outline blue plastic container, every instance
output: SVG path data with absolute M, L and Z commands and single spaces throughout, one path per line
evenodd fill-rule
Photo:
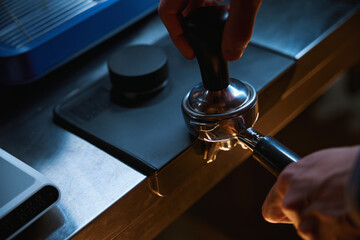
M 38 79 L 42 76 L 73 58 L 79 54 L 123 29 L 156 9 L 159 0 L 68 0 L 64 1 L 54 0 L 2 0 L 0 4 L 0 84 L 16 85 L 29 83 Z

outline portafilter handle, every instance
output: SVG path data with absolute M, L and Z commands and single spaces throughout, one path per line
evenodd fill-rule
M 270 136 L 265 136 L 257 143 L 254 149 L 253 153 L 253 157 L 268 170 L 272 174 L 277 177 L 286 166 L 291 163 L 296 162 L 301 158 L 292 151 L 272 137 Z
M 198 86 L 193 89 L 184 99 L 182 105 L 185 121 L 192 133 L 201 139 L 201 135 L 204 141 L 213 142 L 226 141 L 235 136 L 252 150 L 254 158 L 260 162 L 266 169 L 276 176 L 290 163 L 298 161 L 299 157 L 297 155 L 273 138 L 268 136 L 263 136 L 251 128 L 256 120 L 257 111 L 256 104 L 257 99 L 256 94 L 256 90 L 248 84 L 234 79 L 229 80 L 228 65 L 222 54 L 221 47 L 222 36 L 224 27 L 228 14 L 226 10 L 220 7 L 213 7 L 207 7 L 199 8 L 190 13 L 183 21 L 184 33 L 193 49 L 195 53 L 201 72 L 203 84 L 203 90 Z M 209 134 L 204 134 L 200 135 L 200 131 L 204 131 L 204 127 L 210 124 L 217 125 L 213 128 L 209 128 Z M 227 96 L 224 98 L 219 98 L 219 96 Z M 214 138 L 205 137 L 212 135 Z M 241 91 L 241 97 L 238 96 Z
M 248 128 L 238 134 L 238 139 L 250 148 L 253 152 L 253 157 L 265 168 L 272 174 L 277 177 L 284 168 L 290 163 L 297 162 L 300 158 L 298 155 L 271 136 L 263 136 L 252 128 Z

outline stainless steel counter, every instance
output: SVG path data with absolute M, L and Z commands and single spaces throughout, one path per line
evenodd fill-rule
M 213 164 L 195 164 L 196 166 L 183 165 L 183 161 L 188 155 L 196 159 L 200 157 L 199 148 L 202 144 L 196 141 L 186 154 L 173 161 L 158 175 L 167 174 L 167 169 L 172 168 L 178 171 L 190 168 L 184 179 L 180 179 L 178 186 L 167 196 L 163 198 L 157 196 L 149 188 L 149 178 L 82 139 L 54 124 L 52 113 L 53 106 L 74 89 L 96 81 L 107 74 L 106 60 L 113 49 L 123 45 L 143 43 L 151 44 L 168 35 L 157 15 L 155 13 L 48 75 L 36 83 L 16 88 L 10 87 L 0 87 L 0 147 L 12 154 L 44 174 L 60 187 L 62 195 L 61 200 L 57 207 L 42 217 L 21 234 L 18 239 L 66 239 L 72 237 L 80 239 L 148 239 L 153 237 L 190 206 L 223 177 L 248 157 L 249 153 L 239 148 L 228 152 L 222 152 Z M 263 107 L 263 114 L 256 126 L 265 134 L 274 134 L 293 118 L 332 83 L 335 76 L 346 70 L 360 60 L 360 34 L 358 30 L 360 15 L 349 0 L 345 4 L 335 1 L 336 4 L 341 4 L 342 12 L 330 7 L 325 18 L 310 14 L 305 17 L 321 20 L 318 25 L 307 26 L 309 21 L 296 22 L 298 28 L 311 27 L 319 32 L 305 40 L 295 49 L 290 46 L 294 38 L 287 41 L 283 39 L 284 33 L 275 38 L 264 38 L 260 44 L 261 32 L 254 34 L 254 44 L 266 51 L 292 58 L 295 64 L 285 72 L 273 77 L 273 81 L 259 83 L 260 103 Z M 280 14 L 283 10 L 275 8 L 259 15 L 258 21 L 262 22 L 269 18 L 269 14 Z M 295 7 L 287 11 L 298 12 Z M 281 52 L 279 48 L 292 50 Z M 285 25 L 291 25 L 290 19 Z M 334 1 L 326 1 L 329 5 Z M 283 20 L 279 19 L 276 26 Z M 273 94 L 278 95 L 274 100 Z
M 28 237 L 36 239 L 62 239 L 69 238 L 106 210 L 110 206 L 125 195 L 137 185 L 147 179 L 144 175 L 136 171 L 82 139 L 70 133 L 53 123 L 52 107 L 75 88 L 96 81 L 107 73 L 106 58 L 114 44 L 124 45 L 142 43 L 150 44 L 165 35 L 166 31 L 158 18 L 153 14 L 133 28 L 126 31 L 98 47 L 94 52 L 90 52 L 80 57 L 36 83 L 29 86 L 13 87 L 2 87 L 1 90 L 0 147 L 12 154 L 48 177 L 60 188 L 62 197 L 60 203 L 57 208 L 48 213 L 24 232 L 19 238 Z M 87 58 L 93 59 L 87 65 L 83 64 Z M 99 53 L 103 54 L 99 58 Z

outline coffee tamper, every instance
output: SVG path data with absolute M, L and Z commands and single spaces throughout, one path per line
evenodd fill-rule
M 185 122 L 191 134 L 204 141 L 215 143 L 233 141 L 239 141 L 246 145 L 253 153 L 254 158 L 260 162 L 266 169 L 276 176 L 290 163 L 298 161 L 299 157 L 290 150 L 270 136 L 264 136 L 254 130 L 253 127 L 258 117 L 257 92 L 250 84 L 233 78 L 229 78 L 227 61 L 222 57 L 221 46 L 222 34 L 228 14 L 226 10 L 222 8 L 213 6 L 199 8 L 190 13 L 183 21 L 184 33 L 193 49 L 195 53 L 201 71 L 202 83 L 197 85 L 187 93 L 182 102 L 182 109 Z

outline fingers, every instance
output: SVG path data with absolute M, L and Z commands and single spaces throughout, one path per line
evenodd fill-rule
M 287 217 L 283 211 L 282 202 L 285 195 L 287 191 L 288 185 L 286 181 L 280 181 L 278 180 L 272 188 L 266 198 L 262 207 L 262 214 L 265 220 L 271 223 L 290 223 L 290 219 Z
M 297 172 L 299 167 L 299 163 L 292 163 L 280 174 L 278 179 L 270 191 L 265 200 L 262 209 L 262 213 L 265 220 L 272 223 L 292 223 L 296 225 L 299 221 L 299 215 L 301 211 L 304 207 L 303 200 L 304 199 L 302 195 L 305 191 L 302 189 L 298 192 L 294 188 L 293 183 L 296 178 Z
M 314 227 L 316 222 L 311 213 L 311 198 L 308 196 L 311 189 L 303 177 L 307 178 L 308 177 L 302 174 L 298 174 L 300 169 L 302 168 L 300 163 L 294 163 L 285 168 L 281 174 L 266 198 L 262 208 L 262 213 L 265 220 L 271 223 L 292 223 L 300 236 L 304 239 L 312 239 L 309 234 Z M 305 182 L 305 184 L 295 184 L 299 182 Z
M 239 59 L 250 40 L 253 30 L 256 15 L 261 3 L 261 0 L 232 0 L 230 8 L 229 17 L 225 25 L 222 46 L 222 51 L 225 59 L 231 61 Z M 168 31 L 173 41 L 176 46 L 184 56 L 185 58 L 190 59 L 194 58 L 194 52 L 189 43 L 185 37 L 181 24 L 181 19 L 195 8 L 203 6 L 218 5 L 212 0 L 179 0 L 173 1 L 165 0 L 161 0 L 158 9 L 159 15 Z
M 183 17 L 188 15 L 192 11 L 197 8 L 205 6 L 219 6 L 214 0 L 161 0 L 158 8 L 158 12 L 160 17 L 168 31 L 174 43 L 179 50 L 185 58 L 189 59 L 193 59 L 195 56 L 194 52 L 185 36 L 181 23 Z
M 347 232 L 349 236 L 354 236 L 353 227 L 346 219 L 349 219 L 344 196 L 345 194 L 345 187 L 349 180 L 349 176 L 353 168 L 359 148 L 338 148 L 319 151 L 302 158 L 299 162 L 290 164 L 280 175 L 277 181 L 269 193 L 263 205 L 263 215 L 266 220 L 273 223 L 292 223 L 300 236 L 304 239 L 308 240 L 319 239 L 356 239 L 343 235 Z M 346 228 L 351 230 L 345 231 Z
M 262 1 L 260 0 L 231 0 L 230 7 L 229 16 L 224 29 L 222 44 L 222 49 L 223 55 L 226 60 L 233 61 L 239 59 L 242 55 L 247 45 L 250 41 L 253 30 L 256 15 Z
M 189 43 L 185 37 L 181 24 L 182 13 L 188 6 L 190 0 L 161 0 L 158 8 L 158 12 L 160 17 L 168 31 L 174 43 L 179 50 L 185 58 L 190 59 L 194 58 L 194 53 Z

